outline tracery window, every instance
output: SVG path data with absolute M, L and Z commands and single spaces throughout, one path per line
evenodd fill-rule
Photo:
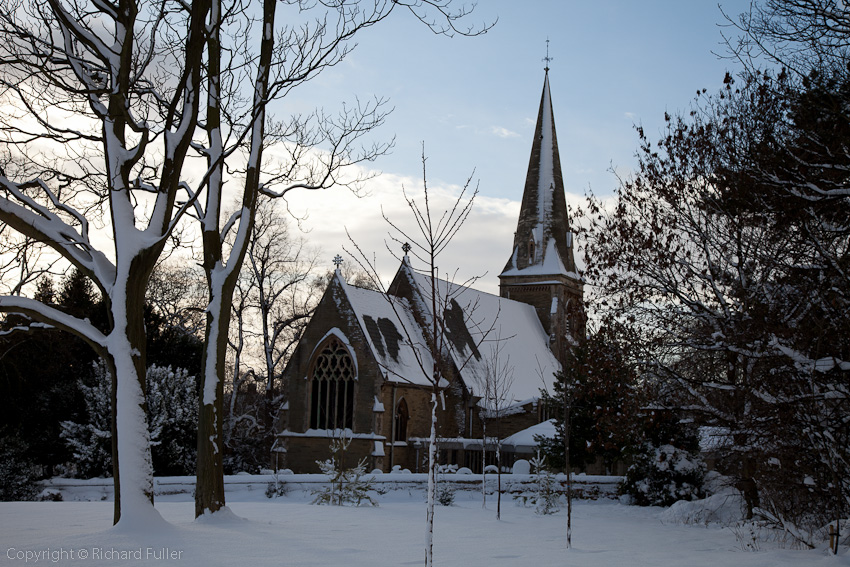
M 356 374 L 352 358 L 347 348 L 336 337 L 331 337 L 318 352 L 311 368 L 311 408 L 310 427 L 314 429 L 323 429 L 352 428 L 354 392 Z

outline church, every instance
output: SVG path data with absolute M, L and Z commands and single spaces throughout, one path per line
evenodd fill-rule
M 317 463 L 331 457 L 330 443 L 343 433 L 349 443 L 346 453 L 347 467 L 365 459 L 369 470 L 425 472 L 430 434 L 433 359 L 429 345 L 434 335 L 428 331 L 435 315 L 441 317 L 446 354 L 440 358 L 440 397 L 437 409 L 437 446 L 439 463 L 481 471 L 484 459 L 493 464 L 492 437 L 502 439 L 502 466 L 510 466 L 516 458 L 530 458 L 535 452 L 534 434 L 552 432 L 547 409 L 538 403 L 541 388 L 550 389 L 571 345 L 584 334 L 583 284 L 576 268 L 559 155 L 547 67 L 513 247 L 500 276 L 500 296 L 438 280 L 432 286 L 430 276 L 415 271 L 406 253 L 386 294 L 348 284 L 338 267 L 284 371 L 285 402 L 272 452 L 272 466 L 300 473 L 320 472 Z M 488 378 L 509 386 L 494 412 L 493 397 L 487 395 Z

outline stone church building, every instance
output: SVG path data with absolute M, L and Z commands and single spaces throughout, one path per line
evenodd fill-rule
M 533 432 L 546 432 L 547 411 L 538 403 L 540 388 L 550 388 L 574 337 L 584 334 L 582 281 L 576 270 L 547 71 L 542 94 L 520 212 L 512 250 L 500 276 L 500 296 L 438 280 L 433 287 L 428 276 L 414 270 L 406 254 L 386 294 L 349 285 L 337 269 L 284 372 L 285 402 L 273 451 L 273 466 L 300 472 L 319 472 L 317 461 L 330 458 L 330 441 L 343 431 L 350 442 L 345 459 L 349 466 L 366 457 L 368 469 L 424 471 L 429 444 L 432 389 L 429 321 L 433 321 L 435 304 L 444 324 L 446 346 L 440 370 L 442 394 L 437 409 L 439 463 L 482 471 L 482 419 L 487 420 L 487 437 L 504 439 L 502 464 L 510 466 L 515 458 L 528 458 L 534 451 Z M 513 379 L 503 402 L 498 423 L 492 418 L 492 401 L 485 391 L 487 376 L 509 376 Z M 493 462 L 491 442 L 486 447 L 488 462 Z M 432 302 L 432 288 L 436 286 L 438 297 Z

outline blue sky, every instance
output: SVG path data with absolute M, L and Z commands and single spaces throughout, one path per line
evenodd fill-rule
M 662 129 L 664 112 L 686 111 L 700 88 L 719 89 L 725 70 L 736 71 L 737 62 L 716 56 L 725 52 L 722 33 L 732 34 L 715 0 L 601 0 L 597 2 L 541 0 L 481 0 L 469 22 L 499 21 L 484 37 L 437 37 L 405 13 L 362 34 L 358 47 L 342 64 L 325 72 L 295 98 L 289 98 L 279 112 L 319 105 L 331 110 L 344 100 L 375 95 L 388 97 L 395 110 L 376 136 L 397 138 L 394 150 L 375 164 L 385 174 L 371 185 L 373 196 L 348 205 L 342 220 L 332 212 L 338 198 L 324 194 L 294 197 L 295 207 L 310 208 L 310 217 L 304 225 L 315 228 L 312 238 L 332 257 L 343 243 L 324 235 L 321 224 L 344 222 L 354 231 L 361 217 L 374 227 L 380 220 L 380 204 L 387 206 L 386 188 L 399 182 L 408 186 L 421 177 L 420 151 L 423 141 L 428 159 L 429 185 L 446 187 L 463 183 L 475 167 L 484 208 L 505 206 L 504 219 L 492 218 L 508 236 L 494 236 L 490 245 L 469 235 L 464 247 L 487 246 L 475 255 L 488 256 L 488 271 L 494 278 L 506 260 L 516 219 L 507 222 L 513 201 L 518 211 L 543 80 L 547 37 L 549 42 L 550 80 L 565 186 L 573 201 L 590 189 L 604 197 L 612 194 L 618 183 L 610 168 L 625 176 L 636 165 L 634 155 L 638 142 L 633 125 L 642 124 L 653 139 Z M 747 9 L 750 0 L 720 0 L 720 6 L 732 16 Z

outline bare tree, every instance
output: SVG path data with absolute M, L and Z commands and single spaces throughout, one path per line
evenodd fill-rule
M 341 178 L 344 168 L 373 158 L 387 150 L 388 144 L 360 146 L 360 140 L 384 120 L 384 101 L 346 106 L 337 117 L 320 112 L 273 124 L 266 107 L 346 57 L 356 34 L 388 18 L 396 8 L 408 10 L 438 34 L 486 32 L 456 28 L 470 10 L 450 8 L 450 0 L 287 3 L 291 25 L 281 25 L 277 1 L 264 0 L 261 12 L 239 1 L 203 0 L 187 3 L 169 0 L 159 3 L 131 0 L 78 2 L 18 0 L 0 6 L 0 83 L 4 100 L 0 126 L 10 154 L 0 174 L 0 217 L 11 229 L 48 246 L 92 280 L 108 303 L 112 328 L 105 334 L 48 306 L 18 297 L 0 297 L 0 311 L 12 311 L 80 335 L 106 359 L 115 379 L 115 442 L 116 522 L 121 516 L 121 502 L 128 499 L 141 515 L 152 509 L 152 477 L 144 413 L 145 337 L 143 315 L 145 288 L 168 240 L 188 212 L 199 219 L 208 297 L 204 366 L 200 396 L 196 513 L 213 512 L 225 504 L 221 455 L 222 397 L 231 296 L 247 250 L 259 195 L 280 196 L 293 189 L 321 189 L 337 184 L 356 186 L 361 179 Z M 229 218 L 222 218 L 223 187 L 228 183 L 241 185 L 240 209 Z M 207 161 L 207 169 L 194 184 L 183 174 L 190 148 Z M 264 159 L 264 147 L 274 143 L 288 156 L 273 168 Z M 104 247 L 94 234 L 103 219 L 111 240 Z M 203 114 L 199 102 L 207 95 Z M 201 143 L 197 129 L 207 136 Z
M 146 294 L 147 304 L 162 317 L 165 326 L 177 328 L 186 333 L 198 335 L 202 332 L 206 300 L 203 282 L 203 275 L 197 266 L 183 260 L 170 259 L 158 264 L 151 275 Z
M 229 393 L 230 399 L 226 444 L 231 447 L 231 435 L 239 422 L 251 421 L 256 429 L 245 433 L 264 438 L 258 446 L 257 460 L 268 457 L 273 437 L 274 422 L 281 404 L 281 372 L 318 302 L 320 290 L 314 274 L 318 252 L 309 247 L 305 237 L 295 234 L 274 201 L 264 200 L 260 204 L 242 272 L 234 290 L 230 347 L 233 358 L 233 383 Z M 248 379 L 262 384 L 262 407 L 254 407 L 251 415 L 235 413 L 241 384 Z M 259 366 L 242 369 L 246 358 Z
M 318 289 L 313 283 L 318 251 L 309 248 L 305 238 L 293 235 L 287 223 L 270 201 L 259 206 L 253 235 L 247 254 L 247 273 L 253 294 L 251 304 L 259 320 L 258 338 L 262 347 L 263 370 L 265 382 L 263 425 L 267 435 L 271 435 L 276 406 L 280 405 L 275 393 L 280 390 L 279 378 L 283 367 L 297 343 L 318 301 Z
M 426 174 L 426 160 L 423 147 L 422 161 L 423 169 L 423 196 L 421 200 L 414 199 L 403 189 L 404 195 L 415 222 L 416 232 L 408 232 L 384 214 L 384 218 L 392 230 L 391 239 L 402 246 L 405 253 L 401 268 L 412 271 L 409 254 L 426 266 L 426 284 L 417 291 L 422 294 L 418 299 L 425 311 L 421 314 L 425 317 L 424 334 L 425 344 L 411 334 L 411 330 L 403 327 L 403 340 L 410 345 L 419 370 L 431 389 L 431 421 L 428 454 L 428 483 L 426 513 L 426 567 L 433 565 L 433 533 L 437 475 L 437 411 L 440 400 L 444 400 L 444 392 L 451 384 L 443 373 L 454 363 L 459 373 L 492 329 L 485 329 L 466 360 L 452 361 L 450 335 L 446 315 L 455 308 L 462 311 L 459 315 L 465 324 L 469 322 L 476 305 L 459 306 L 458 299 L 478 278 L 474 276 L 460 284 L 453 283 L 451 274 L 447 273 L 440 279 L 438 260 L 460 230 L 468 217 L 478 191 L 477 186 L 468 198 L 472 177 L 467 180 L 458 196 L 446 210 L 432 210 Z M 359 265 L 386 296 L 389 304 L 398 317 L 402 307 L 391 294 L 387 294 L 373 259 L 369 258 L 352 239 L 356 254 L 351 254 Z M 393 368 L 385 369 L 404 381 L 411 378 L 396 374 Z
M 226 3 L 212 0 L 208 30 L 207 111 L 203 121 L 207 137 L 206 144 L 196 146 L 209 165 L 204 179 L 205 203 L 197 192 L 193 198 L 202 233 L 204 267 L 208 283 L 207 336 L 199 417 L 196 516 L 224 507 L 223 465 L 221 448 L 223 419 L 222 403 L 231 298 L 250 244 L 259 196 L 280 197 L 293 190 L 318 190 L 341 185 L 357 190 L 366 177 L 358 177 L 351 166 L 370 161 L 387 151 L 391 144 L 362 144 L 363 138 L 385 120 L 385 100 L 344 106 L 336 117 L 318 109 L 311 116 L 297 115 L 283 121 L 273 121 L 268 111 L 269 103 L 282 98 L 326 69 L 340 63 L 353 48 L 353 39 L 360 33 L 388 18 L 396 8 L 406 9 L 436 33 L 476 35 L 489 28 L 459 30 L 456 25 L 470 13 L 470 8 L 451 9 L 451 0 L 323 2 L 313 3 L 299 0 L 283 5 L 273 0 L 264 0 L 261 14 L 252 17 L 240 2 Z M 224 189 L 230 171 L 237 172 L 241 195 L 239 209 L 227 219 L 221 218 Z M 266 161 L 265 152 L 271 143 L 285 156 L 274 162 Z M 289 25 L 281 25 L 280 19 L 291 17 Z M 278 15 L 279 8 L 290 12 Z
M 385 100 L 344 106 L 336 117 L 319 110 L 309 116 L 297 115 L 276 123 L 267 112 L 270 103 L 287 95 L 328 68 L 340 63 L 353 48 L 356 35 L 388 18 L 396 8 L 406 9 L 436 33 L 483 33 L 488 28 L 460 30 L 455 26 L 469 14 L 469 9 L 452 10 L 449 0 L 404 1 L 364 0 L 351 3 L 296 1 L 284 6 L 273 0 L 264 0 L 261 14 L 256 19 L 248 18 L 241 3 L 226 4 L 213 0 L 208 27 L 211 31 L 207 43 L 209 70 L 207 81 L 206 145 L 197 147 L 209 164 L 204 180 L 207 199 L 194 201 L 201 224 L 204 266 L 210 299 L 207 311 L 207 336 L 198 435 L 198 478 L 194 513 L 215 512 L 224 505 L 224 485 L 221 450 L 222 401 L 231 297 L 248 250 L 260 194 L 276 199 L 294 190 L 318 190 L 341 185 L 357 190 L 366 177 L 358 177 L 351 166 L 372 160 L 387 151 L 391 144 L 362 145 L 363 138 L 385 120 Z M 227 219 L 222 219 L 222 202 L 228 171 L 237 170 L 241 192 L 239 209 Z M 285 155 L 279 161 L 267 161 L 264 153 L 271 143 Z M 242 168 L 233 164 L 243 150 Z M 290 12 L 277 14 L 284 7 Z M 291 24 L 281 23 L 288 16 Z
M 20 1 L 3 3 L 0 11 L 0 85 L 4 102 L 0 111 L 0 134 L 11 158 L 0 173 L 0 218 L 9 229 L 46 246 L 89 278 L 105 300 L 111 320 L 107 333 L 41 302 L 17 296 L 0 296 L 0 311 L 14 312 L 82 337 L 105 361 L 112 376 L 113 419 L 112 426 L 115 503 L 114 520 L 132 522 L 153 515 L 153 480 L 145 411 L 145 353 L 144 298 L 148 279 L 169 237 L 187 210 L 176 204 L 183 188 L 181 174 L 198 117 L 200 80 L 209 2 L 144 4 L 130 0 L 111 2 Z M 96 236 L 99 221 L 105 221 L 105 239 Z
M 504 345 L 502 337 L 497 336 L 494 343 L 490 345 L 491 355 L 486 360 L 485 366 L 486 372 L 481 383 L 483 406 L 481 412 L 483 447 L 482 445 L 483 463 L 486 469 L 487 422 L 492 422 L 495 427 L 495 451 L 497 471 L 497 519 L 500 519 L 501 499 L 501 444 L 502 440 L 501 423 L 507 409 L 513 400 L 511 395 L 514 378 L 514 367 L 511 363 L 509 356 L 502 353 Z M 482 482 L 485 504 L 486 498 L 484 474 L 482 474 Z

